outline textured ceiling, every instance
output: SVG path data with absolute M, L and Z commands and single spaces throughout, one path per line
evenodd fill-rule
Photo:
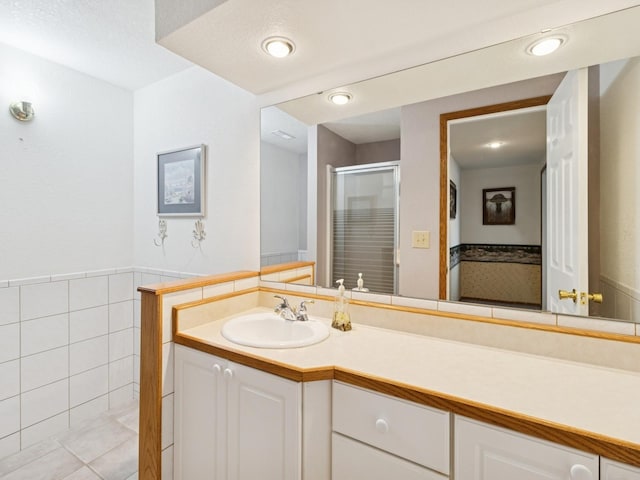
M 273 103 L 379 75 L 510 39 L 545 28 L 565 24 L 639 4 L 638 0 L 509 0 L 461 0 L 454 2 L 415 0 L 333 0 L 313 1 L 291 0 L 163 0 L 158 3 L 169 9 L 157 18 L 181 18 L 180 9 L 193 13 L 218 5 L 161 40 L 164 44 L 219 76 L 255 93 L 264 93 L 264 102 Z M 155 43 L 155 0 L 0 0 L 0 41 L 125 88 L 135 89 L 181 71 L 193 64 Z M 293 57 L 278 61 L 263 54 L 259 44 L 267 35 L 290 35 L 298 45 Z
M 410 0 L 331 0 L 313 1 L 291 0 L 228 0 L 158 40 L 161 44 L 226 79 L 253 93 L 263 94 L 284 89 L 295 94 L 307 94 L 466 52 L 638 4 L 637 0 L 473 0 L 440 1 Z M 261 50 L 261 42 L 273 34 L 293 39 L 297 47 L 294 54 L 284 59 L 272 59 Z M 170 8 L 182 9 L 181 2 Z
M 193 64 L 154 43 L 154 0 L 0 0 L 0 42 L 10 45 L 122 87 L 133 90 L 154 82 L 187 68 Z

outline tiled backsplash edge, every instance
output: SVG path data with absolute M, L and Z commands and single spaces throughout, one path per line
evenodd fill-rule
M 503 321 L 514 322 L 522 322 L 525 328 L 527 324 L 574 329 L 579 333 L 586 331 L 625 336 L 640 336 L 640 324 L 622 321 L 615 321 L 590 317 L 574 317 L 546 312 L 532 311 L 446 301 L 419 299 L 397 296 L 392 296 L 358 292 L 354 293 L 347 291 L 346 295 L 355 299 L 366 302 L 425 310 L 425 314 L 439 312 L 479 317 L 493 320 L 497 322 Z M 261 281 L 259 286 L 312 295 L 324 295 L 333 297 L 337 294 L 337 290 L 313 286 L 289 284 L 267 281 Z M 565 320 L 572 319 L 570 324 Z

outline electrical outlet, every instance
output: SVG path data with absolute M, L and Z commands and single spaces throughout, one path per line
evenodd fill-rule
M 430 231 L 412 231 L 412 247 L 417 248 L 430 249 Z

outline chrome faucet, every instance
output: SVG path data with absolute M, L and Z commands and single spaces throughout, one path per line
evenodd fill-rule
M 281 302 L 274 309 L 275 313 L 279 314 L 283 319 L 290 321 L 309 321 L 307 312 L 306 305 L 310 303 L 314 303 L 314 300 L 308 300 L 302 301 L 297 309 L 295 307 L 291 307 L 287 299 L 284 297 L 277 295 L 273 296 L 281 300 Z

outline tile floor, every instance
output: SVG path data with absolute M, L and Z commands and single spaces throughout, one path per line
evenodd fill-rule
M 108 412 L 95 419 L 83 423 L 61 434 L 43 441 L 16 454 L 0 460 L 0 480 L 137 480 L 138 436 L 138 403 L 135 401 L 125 406 Z

